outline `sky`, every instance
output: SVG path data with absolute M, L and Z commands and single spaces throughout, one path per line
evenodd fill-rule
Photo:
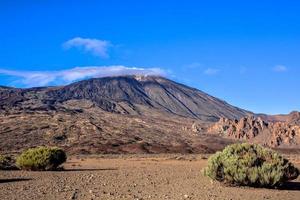
M 29 87 L 67 84 L 76 81 L 93 77 L 130 74 L 161 75 L 196 88 L 226 101 L 233 105 L 258 113 L 277 114 L 285 114 L 295 110 L 300 110 L 300 28 L 299 1 L 267 0 L 240 1 L 164 0 L 128 0 L 90 1 L 42 0 L 0 0 L 0 85 L 19 87 Z

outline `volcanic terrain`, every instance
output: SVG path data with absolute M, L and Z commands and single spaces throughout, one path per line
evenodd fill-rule
M 281 146 L 299 148 L 299 134 L 298 119 L 299 114 L 295 112 L 288 116 L 279 116 L 257 115 L 251 112 L 236 107 L 196 89 L 184 85 L 162 77 L 154 76 L 118 76 L 114 77 L 95 78 L 74 83 L 67 86 L 31 88 L 25 89 L 6 87 L 0 87 L 0 152 L 18 152 L 29 147 L 44 145 L 53 145 L 62 147 L 70 153 L 188 153 L 213 152 L 232 142 L 256 138 L 252 141 L 275 147 Z M 236 129 L 236 123 L 240 124 L 237 132 L 228 132 Z M 228 134 L 220 134 L 220 130 L 224 130 L 224 125 Z M 237 122 L 241 119 L 248 123 Z M 257 121 L 256 117 L 261 117 L 261 121 Z M 276 137 L 279 133 L 281 138 Z M 270 142 L 268 138 L 273 138 Z M 276 122 L 280 121 L 281 125 Z

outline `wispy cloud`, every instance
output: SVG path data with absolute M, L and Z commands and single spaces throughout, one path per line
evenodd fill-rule
M 109 57 L 108 52 L 109 47 L 110 47 L 113 45 L 108 41 L 96 39 L 86 38 L 76 37 L 74 38 L 69 40 L 62 44 L 65 49 L 76 48 L 78 48 L 91 53 L 96 56 L 103 57 L 101 58 L 105 58 Z
M 75 67 L 71 69 L 56 71 L 16 71 L 12 70 L 0 69 L 0 74 L 10 76 L 15 78 L 15 84 L 27 87 L 45 86 L 49 85 L 66 84 L 79 80 L 90 78 L 96 78 L 110 76 L 133 75 L 158 75 L 165 76 L 166 72 L 159 68 L 148 68 L 136 67 L 114 66 L 89 66 L 85 67 Z
M 273 71 L 278 72 L 285 72 L 289 69 L 285 66 L 283 65 L 278 65 L 274 67 L 273 70 Z
M 206 71 L 205 69 L 203 73 L 207 75 L 214 75 L 220 72 L 220 70 L 215 68 L 207 68 Z

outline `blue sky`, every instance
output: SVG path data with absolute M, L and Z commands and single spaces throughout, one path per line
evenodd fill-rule
M 293 110 L 300 110 L 300 65 L 300 17 L 299 13 L 300 3 L 296 1 L 254 1 L 192 1 L 172 1 L 168 0 L 160 1 L 133 0 L 121 1 L 112 0 L 108 1 L 66 1 L 0 0 L 0 85 L 23 87 L 64 84 L 81 79 L 89 77 L 131 73 L 152 74 L 163 74 L 174 80 L 190 85 L 229 102 L 234 105 L 256 112 L 275 114 L 280 113 L 288 113 Z

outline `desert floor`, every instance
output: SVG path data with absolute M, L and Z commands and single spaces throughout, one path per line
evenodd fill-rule
M 24 199 L 37 200 L 44 200 L 76 199 L 81 200 L 90 199 L 101 199 L 105 200 L 114 199 L 127 199 L 134 200 L 155 199 L 159 200 L 164 199 L 176 200 L 183 199 L 193 199 L 197 200 L 206 199 L 222 200 L 239 199 L 245 200 L 264 199 L 295 199 L 300 200 L 300 178 L 290 183 L 279 189 L 262 189 L 243 187 L 228 187 L 212 182 L 206 177 L 202 175 L 201 171 L 207 164 L 206 156 L 200 155 L 151 155 L 109 156 L 77 156 L 69 158 L 67 163 L 64 166 L 66 171 L 48 172 L 6 171 L 0 171 L 0 200 Z M 299 167 L 300 163 L 298 159 L 294 158 L 293 162 Z

